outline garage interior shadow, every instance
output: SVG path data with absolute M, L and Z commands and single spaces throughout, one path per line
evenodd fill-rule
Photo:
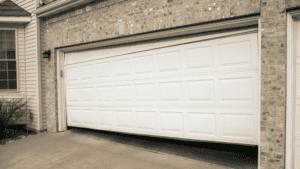
M 155 137 L 121 133 L 99 130 L 88 129 L 72 127 L 68 127 L 68 130 L 72 130 L 72 132 L 94 138 L 94 139 L 105 140 L 143 149 L 156 153 L 163 153 L 182 157 L 204 162 L 215 164 L 220 166 L 233 168 L 254 169 L 258 169 L 258 146 L 242 145 L 236 144 L 232 144 L 213 142 L 193 141 L 189 141 Z

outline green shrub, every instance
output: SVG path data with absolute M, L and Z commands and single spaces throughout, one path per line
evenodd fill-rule
M 5 136 L 5 131 L 10 124 L 23 123 L 28 123 L 28 120 L 27 120 L 30 115 L 30 112 L 28 106 L 28 100 L 24 98 L 7 99 L 3 98 L 1 99 L 0 100 L 0 138 L 4 138 Z

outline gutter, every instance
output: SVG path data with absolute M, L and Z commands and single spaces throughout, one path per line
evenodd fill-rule
M 50 3 L 45 5 L 38 8 L 35 11 L 31 12 L 37 16 L 37 17 L 42 18 L 48 17 L 54 15 L 71 9 L 88 3 L 94 1 L 92 0 L 61 0 L 57 1 L 54 1 Z

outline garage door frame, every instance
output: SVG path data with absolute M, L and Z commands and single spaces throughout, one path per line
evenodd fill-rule
M 296 52 L 295 43 L 297 39 L 295 38 L 297 34 L 295 27 L 296 26 L 295 22 L 300 20 L 300 10 L 295 10 L 297 11 L 292 11 L 288 13 L 287 14 L 287 83 L 286 81 L 287 86 L 286 119 L 286 154 L 285 167 L 288 169 L 293 169 L 295 168 L 294 164 L 295 160 L 294 152 L 295 154 L 295 145 L 294 141 L 295 133 L 295 121 L 294 123 L 295 112 L 296 98 L 294 89 L 295 85 L 295 80 L 296 82 L 294 71 L 296 62 L 295 58 L 296 56 Z
M 257 29 L 260 25 L 259 15 L 254 15 L 241 18 L 234 18 L 217 22 L 187 26 L 159 31 L 155 31 L 147 33 L 143 33 L 135 35 L 124 36 L 119 38 L 115 38 L 104 40 L 94 42 L 62 47 L 55 48 L 55 52 L 57 61 L 57 73 L 58 105 L 58 121 L 59 131 L 63 131 L 67 130 L 66 111 L 66 100 L 65 98 L 66 94 L 65 90 L 63 70 L 64 70 L 64 57 L 66 52 L 84 50 L 102 47 L 142 41 L 166 38 L 184 35 L 188 35 L 208 32 L 213 31 L 216 33 L 208 33 L 202 37 L 201 35 L 202 40 L 216 38 L 224 36 L 235 35 L 249 32 L 253 32 L 253 30 L 258 30 L 258 46 L 260 46 L 260 29 Z M 259 84 L 260 84 L 261 67 L 259 62 Z M 259 60 L 261 60 L 260 53 L 260 48 L 258 48 L 259 54 Z M 260 141 L 260 131 L 258 131 L 258 138 Z M 258 127 L 260 130 L 260 123 L 258 123 Z M 259 85 L 259 92 L 261 90 Z M 242 28 L 244 29 L 237 29 Z M 260 106 L 259 111 L 260 113 Z M 260 115 L 259 120 L 260 122 Z

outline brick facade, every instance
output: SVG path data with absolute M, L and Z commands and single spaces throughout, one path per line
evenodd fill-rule
M 285 130 L 286 76 L 286 37 L 287 33 L 286 22 L 286 7 L 294 7 L 300 4 L 295 0 L 185 0 L 97 0 L 93 2 L 57 15 L 42 19 L 41 22 L 41 52 L 49 48 L 53 52 L 55 47 L 71 45 L 129 35 L 176 27 L 180 26 L 217 20 L 260 13 L 261 15 L 261 85 L 261 132 L 260 149 L 261 163 L 260 165 L 262 169 L 272 168 L 284 168 L 285 144 Z M 41 64 L 42 70 L 42 90 L 43 112 L 47 112 L 48 131 L 56 132 L 58 130 L 57 101 L 56 57 L 52 57 L 51 60 L 43 59 Z
M 261 169 L 268 168 L 284 168 L 285 140 L 285 130 L 286 82 L 286 66 L 287 50 L 286 46 L 287 40 L 287 29 L 285 5 L 285 0 L 269 1 L 271 0 L 262 0 L 261 9 L 261 87 L 261 139 L 260 141 Z
M 259 13 L 260 5 L 260 0 L 220 0 L 216 1 L 208 0 L 167 0 L 163 1 L 159 0 L 142 0 L 138 1 L 126 0 L 98 0 L 63 13 L 41 20 L 41 51 L 48 49 L 53 49 L 57 47 L 111 38 L 121 36 L 147 32 L 186 25 L 247 15 Z M 42 92 L 43 98 L 42 100 L 43 110 L 47 115 L 47 125 L 48 131 L 56 132 L 58 127 L 57 120 L 57 104 L 56 67 L 56 57 L 51 60 L 42 60 Z

